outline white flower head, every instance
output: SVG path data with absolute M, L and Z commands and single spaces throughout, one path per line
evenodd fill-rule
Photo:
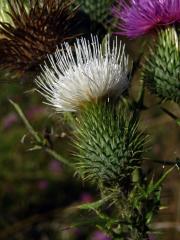
M 119 45 L 117 39 L 111 45 L 109 35 L 106 39 L 103 44 L 100 44 L 97 37 L 92 36 L 90 41 L 84 38 L 78 39 L 72 48 L 68 43 L 64 43 L 61 50 L 57 49 L 54 55 L 49 55 L 49 65 L 46 63 L 42 68 L 42 73 L 37 77 L 36 82 L 40 89 L 39 92 L 47 98 L 49 104 L 56 108 L 57 111 L 76 111 L 83 103 L 87 102 L 96 101 L 102 98 L 111 96 L 118 97 L 127 88 L 129 83 L 128 76 L 128 58 L 125 54 L 125 46 L 122 46 L 121 41 Z

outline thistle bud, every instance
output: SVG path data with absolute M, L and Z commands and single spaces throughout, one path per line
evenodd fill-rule
M 158 40 L 157 44 L 154 49 L 150 48 L 150 53 L 144 64 L 142 76 L 144 80 L 151 92 L 155 94 L 161 98 L 165 100 L 172 100 L 179 103 L 180 101 L 180 65 L 179 67 L 180 61 L 180 52 L 179 41 L 177 33 L 174 28 L 169 28 L 159 33 Z
M 111 13 L 111 6 L 113 2 L 116 2 L 113 0 L 77 0 L 77 4 L 78 2 L 80 6 L 80 9 L 87 14 L 88 14 L 91 20 L 99 22 L 99 23 L 108 24 L 108 18 L 110 17 Z
M 2 37 L 0 40 L 0 67 L 3 69 L 14 70 L 21 73 L 28 72 L 35 72 L 39 69 L 39 65 L 46 59 L 47 55 L 53 53 L 56 49 L 57 46 L 61 45 L 64 41 L 75 37 L 75 35 L 72 31 L 74 23 L 73 22 L 77 8 L 72 8 L 73 0 L 43 0 L 39 1 L 33 0 L 26 0 L 26 2 L 19 0 L 7 0 L 6 6 L 7 10 L 7 14 L 11 21 L 0 21 L 0 33 Z
M 78 172 L 84 180 L 88 180 L 97 184 L 103 184 L 107 186 L 115 186 L 124 184 L 123 180 L 129 178 L 134 170 L 140 166 L 144 149 L 143 144 L 144 146 L 145 137 L 143 133 L 138 130 L 138 123 L 133 115 L 129 112 L 128 107 L 122 102 L 118 108 L 113 107 L 109 101 L 106 104 L 88 105 L 77 119 L 76 132 L 75 130 L 76 138 L 75 144 L 78 151 L 76 155 L 77 161 L 76 166 Z

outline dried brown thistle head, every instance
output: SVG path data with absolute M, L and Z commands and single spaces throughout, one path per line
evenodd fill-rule
M 0 22 L 0 33 L 1 37 L 0 42 L 0 68 L 11 70 L 15 70 L 22 73 L 34 71 L 38 70 L 38 65 L 46 58 L 47 54 L 54 52 L 57 46 L 66 40 L 76 37 L 72 32 L 73 21 L 75 18 L 76 9 L 72 7 L 74 0 L 28 0 L 26 5 L 23 0 L 7 0 L 9 5 L 9 11 L 8 13 L 12 20 L 12 23 Z

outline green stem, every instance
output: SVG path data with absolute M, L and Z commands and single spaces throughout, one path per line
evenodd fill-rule
M 165 179 L 169 174 L 171 172 L 173 171 L 171 170 L 174 170 L 176 166 L 174 166 L 172 167 L 166 171 L 163 175 L 156 183 L 151 189 L 151 192 L 155 191 Z
M 72 165 L 69 161 L 59 154 L 47 146 L 46 141 L 44 138 L 39 136 L 38 132 L 34 130 L 34 129 L 31 125 L 27 119 L 25 115 L 21 109 L 18 104 L 11 100 L 9 100 L 22 120 L 29 132 L 34 138 L 38 144 L 41 148 L 45 149 L 46 152 L 60 162 L 72 167 Z
M 65 164 L 71 167 L 72 167 L 72 165 L 67 159 L 60 155 L 55 151 L 51 149 L 46 147 L 45 150 L 46 152 L 57 160 L 60 161 L 60 162 Z
M 11 100 L 9 100 L 10 102 L 13 106 L 24 123 L 26 127 L 30 133 L 35 139 L 38 143 L 41 143 L 41 139 L 38 134 L 33 128 L 30 124 L 29 122 L 22 111 L 18 104 L 17 104 Z

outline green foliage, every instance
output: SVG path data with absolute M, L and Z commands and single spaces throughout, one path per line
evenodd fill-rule
M 180 101 L 180 52 L 179 41 L 177 33 L 174 28 L 169 28 L 160 32 L 158 38 L 158 42 L 155 48 L 150 50 L 150 54 L 146 60 L 144 65 L 143 72 L 142 76 L 151 91 L 157 95 L 161 98 L 167 100 L 172 100 L 179 103 Z
M 120 185 L 122 181 L 130 177 L 131 174 L 134 169 L 139 167 L 141 160 L 141 155 L 144 150 L 143 146 L 145 138 L 144 134 L 138 131 L 138 123 L 133 115 L 129 111 L 126 105 L 121 103 L 119 107 L 115 109 L 110 103 L 103 104 L 97 103 L 99 104 L 92 104 L 87 106 L 78 118 L 76 130 L 76 139 L 75 144 L 77 148 L 78 152 L 76 155 L 77 160 L 76 167 L 83 179 L 98 183 L 112 186 L 113 185 Z
M 122 240 L 127 239 L 140 240 L 144 239 L 148 239 L 147 233 L 149 230 L 149 225 L 156 214 L 157 214 L 160 207 L 160 196 L 162 184 L 167 177 L 175 168 L 174 166 L 161 174 L 157 180 L 151 176 L 147 177 L 138 169 L 132 173 L 138 176 L 135 182 L 131 183 L 131 190 L 129 187 L 126 192 L 120 190 L 115 193 L 105 197 L 100 200 L 89 204 L 84 204 L 77 207 L 80 209 L 89 210 L 94 211 L 100 220 L 98 226 L 110 236 L 114 239 Z M 117 198 L 116 202 L 113 206 L 109 203 L 110 214 L 105 213 L 103 209 L 103 205 L 107 207 L 109 201 L 111 204 L 113 198 Z M 100 225 L 101 220 L 102 224 Z
M 111 7 L 114 1 L 115 0 L 77 0 L 77 1 L 79 4 L 81 9 L 87 14 L 88 14 L 91 19 L 91 20 L 96 21 L 102 23 L 104 23 L 104 21 L 107 21 L 109 16 L 111 15 Z

